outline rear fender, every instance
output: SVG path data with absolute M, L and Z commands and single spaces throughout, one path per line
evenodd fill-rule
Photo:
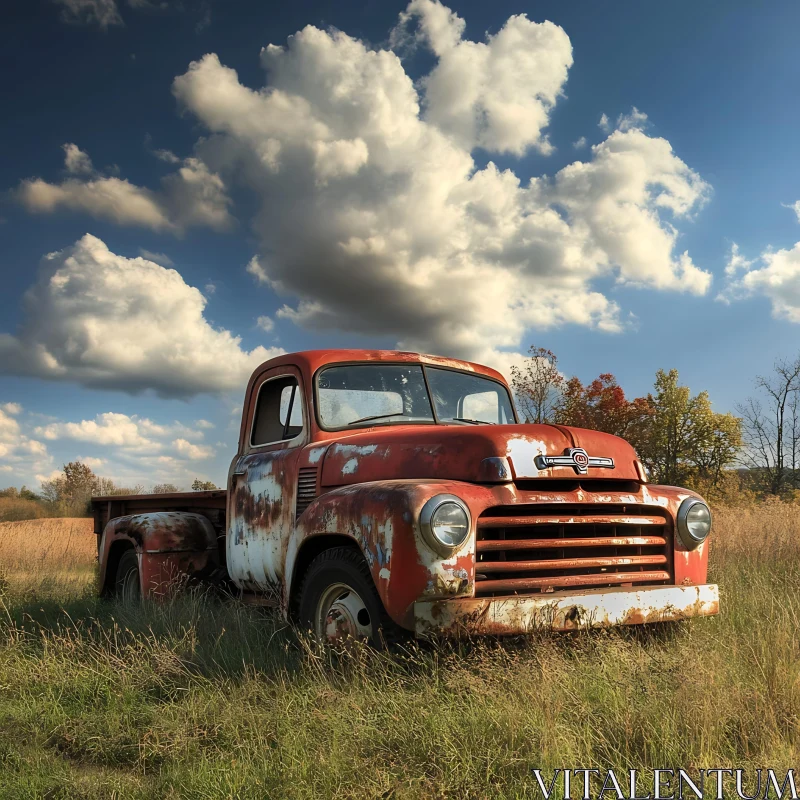
M 106 526 L 101 537 L 99 586 L 101 594 L 106 595 L 113 591 L 117 559 L 111 556 L 118 548 L 135 550 L 139 560 L 142 596 L 163 597 L 168 595 L 187 577 L 200 577 L 211 572 L 218 565 L 219 559 L 215 530 L 208 519 L 198 514 L 183 512 L 153 512 L 114 518 Z
M 397 624 L 410 629 L 414 627 L 413 604 L 418 599 L 449 598 L 472 595 L 474 580 L 474 535 L 470 535 L 463 548 L 448 558 L 443 558 L 426 544 L 419 531 L 418 521 L 421 508 L 430 497 L 440 493 L 464 494 L 465 483 L 445 482 L 376 481 L 337 489 L 323 494 L 302 514 L 288 544 L 286 553 L 287 601 L 297 589 L 302 576 L 294 569 L 303 548 L 312 539 L 336 534 L 335 547 L 346 537 L 359 547 L 368 565 L 379 595 L 388 614 Z

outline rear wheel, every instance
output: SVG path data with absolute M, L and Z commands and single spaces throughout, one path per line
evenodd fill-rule
M 125 604 L 134 604 L 141 601 L 141 591 L 139 573 L 139 563 L 138 558 L 134 550 L 127 550 L 121 557 L 117 569 L 115 588 L 116 597 Z
M 319 639 L 333 644 L 350 639 L 365 641 L 377 646 L 393 642 L 405 636 L 405 632 L 391 620 L 383 607 L 366 563 L 359 552 L 351 548 L 339 547 L 325 552 L 316 557 L 309 567 L 300 590 L 299 619 Z

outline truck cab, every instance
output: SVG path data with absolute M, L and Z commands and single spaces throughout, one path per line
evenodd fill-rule
M 508 384 L 498 372 L 475 363 L 398 351 L 328 350 L 287 354 L 264 363 L 254 371 L 246 391 L 237 451 L 230 464 L 227 491 L 94 499 L 100 566 L 100 592 L 130 597 L 166 595 L 195 580 L 227 580 L 245 600 L 272 605 L 323 639 L 361 638 L 376 642 L 405 634 L 516 634 L 542 628 L 562 630 L 675 620 L 718 613 L 718 587 L 706 583 L 710 513 L 702 498 L 687 489 L 651 485 L 633 448 L 625 440 L 600 432 L 557 425 L 519 423 Z

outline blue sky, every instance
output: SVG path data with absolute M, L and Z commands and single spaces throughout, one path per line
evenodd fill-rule
M 280 3 L 122 0 L 12 1 L 0 29 L 4 123 L 0 131 L 0 262 L 5 290 L 0 297 L 0 484 L 35 484 L 74 456 L 90 458 L 99 472 L 126 482 L 188 484 L 195 475 L 222 482 L 235 444 L 243 378 L 260 353 L 328 346 L 405 346 L 508 365 L 532 343 L 554 349 L 565 372 L 587 379 L 613 371 L 630 395 L 647 392 L 656 369 L 676 367 L 693 390 L 708 389 L 717 410 L 732 410 L 774 358 L 797 353 L 800 316 L 800 224 L 792 204 L 800 200 L 796 44 L 800 7 L 791 1 L 771 3 L 768 14 L 752 3 L 524 2 L 468 3 L 399 2 Z M 199 374 L 228 370 L 211 381 L 194 380 L 191 367 L 170 360 L 178 348 L 197 360 Z M 401 61 L 382 63 L 361 88 L 353 88 L 391 45 Z M 260 105 L 264 87 L 278 88 L 292 106 Z M 509 19 L 522 14 L 542 28 L 519 22 L 515 43 L 502 35 Z M 285 47 L 263 69 L 259 53 L 269 44 Z M 228 67 L 237 71 L 236 84 L 216 93 Z M 109 320 L 119 309 L 132 323 L 123 331 Z M 57 276 L 68 277 L 68 299 L 54 289 Z M 420 285 L 437 300 L 420 310 Z M 322 36 L 287 39 L 310 25 Z M 96 320 L 92 315 L 94 289 L 104 296 Z M 411 91 L 421 106 L 418 116 L 406 110 Z M 113 359 L 129 345 L 141 358 Z M 148 252 L 157 256 L 144 267 L 131 261 Z M 460 91 L 490 74 L 467 99 Z M 741 256 L 727 273 L 734 242 Z M 333 28 L 350 37 L 355 49 L 334 36 Z M 190 71 L 208 53 L 219 58 Z M 64 145 L 76 145 L 69 167 Z

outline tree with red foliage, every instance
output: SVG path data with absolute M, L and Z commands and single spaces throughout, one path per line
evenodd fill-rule
M 741 420 L 733 415 L 714 413 L 707 391 L 692 396 L 688 387 L 679 385 L 677 370 L 657 371 L 653 393 L 629 401 L 613 374 L 603 373 L 585 386 L 577 377 L 565 379 L 559 370 L 556 356 L 549 350 L 532 346 L 523 368 L 512 369 L 512 384 L 517 402 L 526 421 L 552 423 L 597 430 L 621 437 L 631 444 L 655 481 L 675 485 L 684 485 L 715 493 L 726 491 L 730 470 L 742 445 Z M 793 452 L 800 452 L 800 434 L 791 440 L 795 445 Z
M 557 421 L 562 424 L 602 431 L 625 438 L 636 447 L 654 413 L 652 403 L 646 398 L 627 399 L 623 390 L 612 373 L 603 373 L 585 387 L 576 376 L 566 381 Z

